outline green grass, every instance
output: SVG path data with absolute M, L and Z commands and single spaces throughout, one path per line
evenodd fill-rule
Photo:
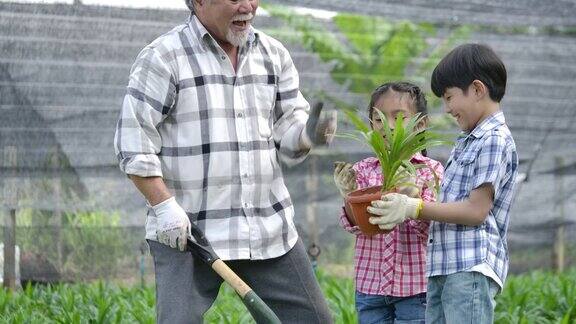
M 136 287 L 128 288 L 100 282 L 88 284 L 66 284 L 51 286 L 27 286 L 21 291 L 13 293 L 0 289 L 0 323 L 155 323 L 155 295 L 153 287 L 140 288 Z M 548 272 L 534 272 L 529 274 L 509 277 L 503 294 L 498 297 L 496 312 L 496 323 L 550 323 L 567 324 L 576 322 L 576 269 L 562 274 L 556 274 Z M 356 323 L 353 280 L 349 278 L 340 278 L 319 272 L 318 278 L 333 314 L 336 323 Z M 254 323 L 245 309 L 243 305 L 228 286 L 223 286 L 215 304 L 206 315 L 206 323 Z
M 503 294 L 497 298 L 496 319 L 496 323 L 556 323 L 567 324 L 576 322 L 576 269 L 563 274 L 556 274 L 548 272 L 541 272 L 537 271 L 526 275 L 512 277 L 507 282 Z

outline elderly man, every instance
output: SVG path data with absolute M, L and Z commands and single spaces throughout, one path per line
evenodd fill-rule
M 280 159 L 290 166 L 304 160 L 312 146 L 328 144 L 336 128 L 336 116 L 322 116 L 319 107 L 311 110 L 299 90 L 299 77 L 288 52 L 281 43 L 250 26 L 258 6 L 258 0 L 186 0 L 191 13 L 188 22 L 159 37 L 141 51 L 134 63 L 116 132 L 115 144 L 121 170 L 127 174 L 148 201 L 146 234 L 155 263 L 158 323 L 201 323 L 203 315 L 216 299 L 222 281 L 208 266 L 184 251 L 192 222 L 202 229 L 219 257 L 226 261 L 286 323 L 331 323 L 329 311 L 293 222 L 294 209 L 281 172 Z

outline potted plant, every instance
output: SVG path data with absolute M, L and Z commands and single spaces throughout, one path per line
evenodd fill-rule
M 351 223 L 358 226 L 363 233 L 369 236 L 380 233 L 388 233 L 375 225 L 370 224 L 368 220 L 370 216 L 366 209 L 372 201 L 380 199 L 383 194 L 396 191 L 401 186 L 416 186 L 410 179 L 416 176 L 416 169 L 426 167 L 426 165 L 416 165 L 410 162 L 413 155 L 433 146 L 445 145 L 451 143 L 444 136 L 435 132 L 430 127 L 420 128 L 415 127 L 420 124 L 425 117 L 417 114 L 405 121 L 401 113 L 396 119 L 394 129 L 390 128 L 385 116 L 380 110 L 374 110 L 379 114 L 382 121 L 382 128 L 378 130 L 373 130 L 370 123 L 366 122 L 354 111 L 346 109 L 345 114 L 357 130 L 354 132 L 341 134 L 340 136 L 357 140 L 369 146 L 380 162 L 384 185 L 359 189 L 348 194 L 344 201 L 347 214 Z M 438 188 L 438 177 L 433 187 Z

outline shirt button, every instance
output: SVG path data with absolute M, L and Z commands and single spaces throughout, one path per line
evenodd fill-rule
M 247 178 L 248 176 L 249 175 L 245 173 L 244 175 L 243 173 L 243 178 Z
M 226 56 L 222 55 L 221 58 L 223 60 L 227 59 L 226 58 Z
M 238 114 L 237 112 L 237 117 L 240 118 L 244 117 L 243 116 L 243 115 L 240 111 Z

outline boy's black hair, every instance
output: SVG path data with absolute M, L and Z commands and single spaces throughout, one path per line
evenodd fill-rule
M 506 69 L 502 61 L 490 47 L 480 44 L 465 44 L 457 47 L 445 56 L 434 69 L 431 79 L 431 88 L 434 94 L 438 97 L 442 97 L 447 89 L 453 87 L 459 88 L 465 93 L 474 80 L 478 80 L 484 83 L 488 90 L 490 98 L 496 102 L 500 102 L 505 93 L 507 77 Z
M 371 95 L 371 99 L 368 108 L 368 117 L 370 121 L 370 125 L 372 126 L 372 113 L 376 104 L 380 97 L 386 94 L 387 92 L 392 91 L 400 93 L 407 93 L 413 101 L 414 108 L 416 108 L 416 113 L 418 113 L 422 116 L 428 116 L 427 101 L 424 94 L 418 86 L 412 83 L 403 81 L 398 82 L 388 82 L 381 85 L 375 89 Z M 425 156 L 427 156 L 427 151 L 423 150 L 421 153 Z

